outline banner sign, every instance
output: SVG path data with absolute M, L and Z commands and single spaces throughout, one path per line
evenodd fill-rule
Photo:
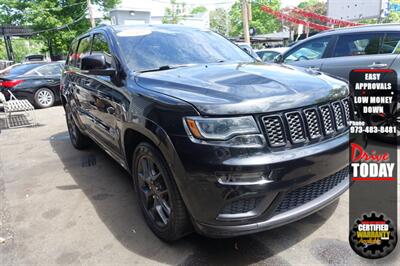
M 261 6 L 261 10 L 274 16 L 281 20 L 285 20 L 293 23 L 298 24 L 304 25 L 314 29 L 320 30 L 320 31 L 332 29 L 330 27 L 322 25 L 315 23 L 309 22 L 299 19 L 289 16 L 279 11 L 276 11 L 271 8 L 267 6 Z
M 352 92 L 355 117 L 350 124 L 349 162 L 351 171 L 350 181 L 349 212 L 349 242 L 353 250 L 359 255 L 366 258 L 381 258 L 392 252 L 397 242 L 397 180 L 398 176 L 397 161 L 398 120 L 400 112 L 398 108 L 397 73 L 390 69 L 355 69 L 350 74 L 350 85 Z
M 299 8 L 294 8 L 293 11 L 294 12 L 299 14 L 305 17 L 318 20 L 322 22 L 328 23 L 341 27 L 345 27 L 356 26 L 365 25 L 363 24 L 358 23 L 342 20 L 333 18 L 318 14 L 311 12 L 309 12 Z

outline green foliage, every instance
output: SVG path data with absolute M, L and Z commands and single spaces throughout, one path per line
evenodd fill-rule
M 87 8 L 86 0 L 0 0 L 0 25 L 14 25 L 25 26 L 31 28 L 35 31 L 43 31 L 33 37 L 47 43 L 47 45 L 42 52 L 50 51 L 50 55 L 62 55 L 67 53 L 69 45 L 73 38 L 83 33 L 89 29 L 89 23 L 85 16 Z M 98 5 L 102 11 L 106 11 L 114 7 L 121 0 L 92 0 L 92 4 Z M 56 30 L 44 31 L 42 30 L 52 29 L 66 25 L 68 24 L 67 28 Z
M 196 6 L 198 7 L 194 7 L 191 12 L 191 14 L 199 14 L 207 12 L 207 8 L 203 6 Z
M 222 8 L 218 8 L 210 12 L 209 16 L 210 22 L 210 29 L 217 32 L 222 35 L 228 36 L 230 29 L 229 13 L 224 9 Z
M 14 53 L 16 63 L 22 61 L 25 57 L 25 56 L 33 54 L 41 54 L 42 51 L 45 47 L 45 43 L 39 40 L 29 39 L 17 38 L 13 38 L 13 46 L 12 46 Z M 0 60 L 7 60 L 7 54 L 4 42 L 1 38 L 0 43 Z
M 252 3 L 251 7 L 252 15 L 252 21 L 250 21 L 249 26 L 256 28 L 257 34 L 261 34 L 274 32 L 279 30 L 281 25 L 280 21 L 273 16 L 265 12 L 260 9 L 261 5 L 265 5 L 270 7 L 275 10 L 280 10 L 280 0 L 258 0 L 257 3 Z M 242 14 L 241 7 L 241 1 L 237 0 L 229 12 L 230 20 L 232 27 L 230 31 L 230 36 L 242 36 L 243 34 Z
M 177 0 L 171 0 L 171 7 L 169 7 L 165 8 L 164 16 L 162 19 L 162 23 L 167 24 L 178 24 L 181 19 L 185 9 L 185 3 L 179 3 L 175 1 Z

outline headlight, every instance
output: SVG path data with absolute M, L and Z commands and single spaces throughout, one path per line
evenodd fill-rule
M 243 117 L 221 118 L 188 117 L 185 118 L 186 128 L 188 128 L 192 136 L 198 139 L 219 140 L 227 140 L 233 137 L 238 135 L 253 134 L 259 133 L 258 127 L 253 117 L 251 116 L 245 116 Z

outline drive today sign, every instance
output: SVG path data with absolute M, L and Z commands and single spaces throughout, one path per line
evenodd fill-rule
M 355 69 L 350 74 L 350 85 L 354 102 L 355 117 L 350 124 L 350 145 L 349 154 L 350 174 L 349 229 L 349 241 L 352 248 L 358 255 L 367 258 L 381 258 L 393 251 L 397 242 L 397 152 L 398 108 L 397 73 L 390 69 Z

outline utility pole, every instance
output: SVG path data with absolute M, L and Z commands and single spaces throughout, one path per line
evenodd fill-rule
M 242 6 L 242 16 L 243 24 L 244 42 L 245 42 L 250 44 L 249 27 L 249 23 L 248 18 L 249 20 L 248 5 L 247 0 L 241 0 Z
M 87 4 L 89 13 L 89 20 L 92 28 L 93 28 L 97 25 L 95 25 L 95 20 L 93 14 L 93 10 L 91 2 L 91 0 L 87 0 Z

